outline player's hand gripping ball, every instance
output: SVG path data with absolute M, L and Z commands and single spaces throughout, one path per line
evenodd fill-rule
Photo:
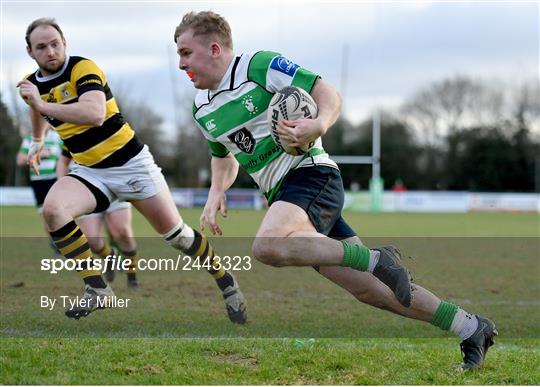
M 286 153 L 296 156 L 305 154 L 314 145 L 314 141 L 302 147 L 288 147 L 289 141 L 282 139 L 277 131 L 278 126 L 278 122 L 284 119 L 292 121 L 303 118 L 312 119 L 317 117 L 318 111 L 317 105 L 309 93 L 300 88 L 293 86 L 288 86 L 275 93 L 270 102 L 267 114 L 268 122 L 271 128 L 272 136 L 276 144 L 280 146 Z

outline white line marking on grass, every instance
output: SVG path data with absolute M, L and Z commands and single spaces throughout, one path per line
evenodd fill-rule
M 490 305 L 511 306 L 525 307 L 536 306 L 540 306 L 540 301 L 536 300 L 518 300 L 514 301 L 508 300 L 481 300 L 461 299 L 453 298 L 452 300 L 460 304 Z

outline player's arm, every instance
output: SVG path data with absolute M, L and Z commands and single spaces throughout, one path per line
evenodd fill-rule
M 25 138 L 22 143 L 16 156 L 16 165 L 18 166 L 22 166 L 27 165 L 28 152 L 28 148 L 30 143 L 27 138 Z
M 22 166 L 27 165 L 27 153 L 19 151 L 16 156 L 16 162 L 17 166 Z
M 45 132 L 48 124 L 40 113 L 36 111 L 32 106 L 30 109 L 32 128 L 32 138 L 28 148 L 28 151 L 26 155 L 26 162 L 34 171 L 38 176 L 39 174 L 38 167 L 41 162 L 41 152 L 43 148 Z
M 44 116 L 49 116 L 61 121 L 75 124 L 97 126 L 101 126 L 105 120 L 106 108 L 106 98 L 104 93 L 99 90 L 90 90 L 79 96 L 78 101 L 71 104 L 62 104 L 46 102 L 42 100 L 36 85 L 27 80 L 23 80 L 17 85 L 20 89 L 20 93 L 26 100 L 33 110 Z
M 211 162 L 211 185 L 207 201 L 200 219 L 200 227 L 203 231 L 207 223 L 213 235 L 222 235 L 222 231 L 217 222 L 216 217 L 218 210 L 224 218 L 227 216 L 227 212 L 226 197 L 225 193 L 235 181 L 238 173 L 239 164 L 232 154 L 228 153 L 225 157 L 212 157 Z
M 51 116 L 61 121 L 76 124 L 98 126 L 102 125 L 106 116 L 106 98 L 104 93 L 100 91 L 95 90 L 89 91 L 80 96 L 78 102 L 68 105 L 44 102 L 44 107 L 41 111 L 42 114 Z
M 334 124 L 339 116 L 341 108 L 341 96 L 335 88 L 327 82 L 319 78 L 316 82 L 311 92 L 311 95 L 317 104 L 318 108 L 318 115 L 316 119 L 301 119 L 293 121 L 283 120 L 281 125 L 278 128 L 278 132 L 290 141 L 289 146 L 294 146 L 301 147 L 314 141 L 319 137 L 324 135 L 330 126 Z
M 239 165 L 235 157 L 230 152 L 224 157 L 212 157 L 211 162 L 211 170 L 212 174 L 210 191 L 214 190 L 217 193 L 224 193 L 230 188 L 236 179 L 238 173 Z
M 341 109 L 341 97 L 338 91 L 329 83 L 319 78 L 316 82 L 312 91 L 311 90 L 311 95 L 317 104 L 318 108 L 318 117 L 314 120 L 317 124 L 320 136 L 324 135 L 330 126 L 332 126 L 338 119 Z

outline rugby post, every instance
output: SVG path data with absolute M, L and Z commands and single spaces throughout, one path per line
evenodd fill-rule
M 330 157 L 338 164 L 354 164 L 359 165 L 372 164 L 372 176 L 369 183 L 370 197 L 370 208 L 372 212 L 382 212 L 383 180 L 380 175 L 380 113 L 378 110 L 373 113 L 372 140 L 372 155 L 368 156 L 352 156 L 334 155 Z

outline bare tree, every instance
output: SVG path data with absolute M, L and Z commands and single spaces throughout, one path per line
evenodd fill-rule
M 467 77 L 458 75 L 432 84 L 416 93 L 409 101 L 404 104 L 400 110 L 404 119 L 421 134 L 421 141 L 433 145 L 440 143 L 445 134 L 453 132 L 461 128 L 480 126 L 493 125 L 502 121 L 504 117 L 504 97 L 501 86 L 495 82 L 488 83 L 480 80 L 474 80 Z
M 10 66 L 7 71 L 8 86 L 8 90 L 6 98 L 8 111 L 10 112 L 14 127 L 16 128 L 21 135 L 27 135 L 31 130 L 30 114 L 28 108 L 22 99 L 19 94 L 19 90 L 16 86 L 19 80 L 14 74 L 13 68 Z
M 517 123 L 518 127 L 525 128 L 535 131 L 540 131 L 540 86 L 537 79 L 531 79 L 518 86 L 515 92 L 515 96 L 512 100 L 512 104 L 511 109 Z
M 121 112 L 126 120 L 135 131 L 137 135 L 150 149 L 158 164 L 162 163 L 171 151 L 172 144 L 164 138 L 164 133 L 162 127 L 163 119 L 152 107 L 147 100 L 134 98 L 129 85 L 122 82 L 115 82 L 114 89 L 114 96 Z
M 2 140 L 0 143 L 0 185 L 13 185 L 15 182 L 15 177 L 16 167 L 15 158 L 21 142 L 21 138 L 19 133 L 13 122 L 12 118 L 8 112 L 7 108 L 2 100 L 2 96 L 0 93 L 0 137 Z

